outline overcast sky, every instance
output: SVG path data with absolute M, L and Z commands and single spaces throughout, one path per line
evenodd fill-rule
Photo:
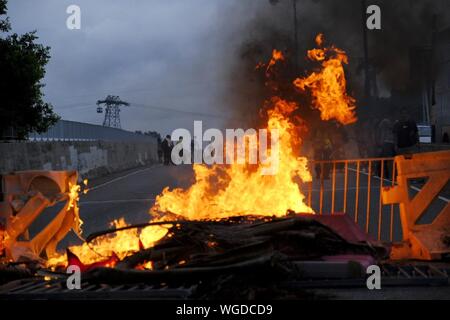
M 52 103 L 56 112 L 64 119 L 98 124 L 102 123 L 103 115 L 96 113 L 96 101 L 109 94 L 118 95 L 124 100 L 132 103 L 132 107 L 123 109 L 121 116 L 123 128 L 129 130 L 156 130 L 164 134 L 169 133 L 175 128 L 191 128 L 193 120 L 202 118 L 200 116 L 152 109 L 143 105 L 221 115 L 227 115 L 226 108 L 218 97 L 223 85 L 220 64 L 231 51 L 226 51 L 225 34 L 232 31 L 223 29 L 224 12 L 229 12 L 237 0 L 218 1 L 204 0 L 70 0 L 10 0 L 8 6 L 13 31 L 19 33 L 37 30 L 38 42 L 51 47 L 51 59 L 47 67 L 47 74 L 44 81 L 46 101 Z M 69 30 L 66 26 L 66 9 L 71 3 L 81 7 L 81 30 Z M 208 126 L 221 127 L 221 118 L 203 117 Z

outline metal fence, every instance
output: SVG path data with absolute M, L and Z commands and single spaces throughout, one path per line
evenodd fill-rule
M 338 160 L 326 161 L 311 161 L 311 170 L 313 174 L 313 180 L 305 185 L 307 204 L 314 209 L 317 214 L 332 214 L 338 212 L 348 214 L 365 231 L 376 239 L 383 241 L 397 242 L 402 240 L 402 232 L 398 205 L 382 205 L 382 187 L 395 186 L 396 169 L 393 158 L 374 158 L 372 159 Z
M 46 132 L 41 134 L 35 133 L 36 132 L 30 134 L 28 139 L 31 141 L 94 141 L 98 140 L 115 141 L 139 141 L 146 142 L 155 140 L 154 136 L 149 136 L 120 129 L 107 127 L 85 123 L 64 120 L 60 120 Z

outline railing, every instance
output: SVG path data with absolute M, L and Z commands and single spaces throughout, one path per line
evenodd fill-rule
M 398 205 L 383 205 L 381 191 L 383 187 L 395 185 L 396 168 L 394 164 L 393 158 L 374 158 L 370 159 L 315 161 L 310 162 L 310 169 L 313 175 L 313 180 L 305 185 L 306 189 L 306 203 L 314 209 L 317 214 L 333 214 L 338 212 L 345 213 L 352 217 L 359 226 L 374 238 L 383 241 L 396 242 L 402 240 L 402 233 Z
M 46 132 L 41 134 L 35 133 L 31 133 L 28 139 L 31 141 L 93 141 L 97 140 L 116 141 L 140 141 L 144 142 L 151 141 L 155 141 L 155 137 L 136 133 L 116 128 L 107 127 L 85 123 L 64 120 L 60 120 Z

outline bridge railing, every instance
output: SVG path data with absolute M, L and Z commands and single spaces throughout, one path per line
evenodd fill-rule
M 98 140 L 115 141 L 140 141 L 144 142 L 149 141 L 154 141 L 154 137 L 146 135 L 115 128 L 106 127 L 98 125 L 65 120 L 60 120 L 46 132 L 41 134 L 34 132 L 29 135 L 28 140 L 33 141 L 94 141 Z
M 304 185 L 306 203 L 315 210 L 317 214 L 345 213 L 352 217 L 359 226 L 374 238 L 382 241 L 397 242 L 402 240 L 402 232 L 398 204 L 382 205 L 382 188 L 395 185 L 396 169 L 393 158 L 372 158 L 370 159 L 336 160 L 324 161 L 310 161 L 310 169 L 313 176 L 312 181 Z

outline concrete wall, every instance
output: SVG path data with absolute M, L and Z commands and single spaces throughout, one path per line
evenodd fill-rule
M 150 164 L 157 162 L 157 146 L 156 138 L 154 142 L 123 142 L 101 141 L 88 141 L 66 142 L 59 141 L 45 142 L 26 142 L 0 143 L 0 172 L 6 172 L 26 170 L 77 170 L 83 177 L 94 178 L 110 173 Z

